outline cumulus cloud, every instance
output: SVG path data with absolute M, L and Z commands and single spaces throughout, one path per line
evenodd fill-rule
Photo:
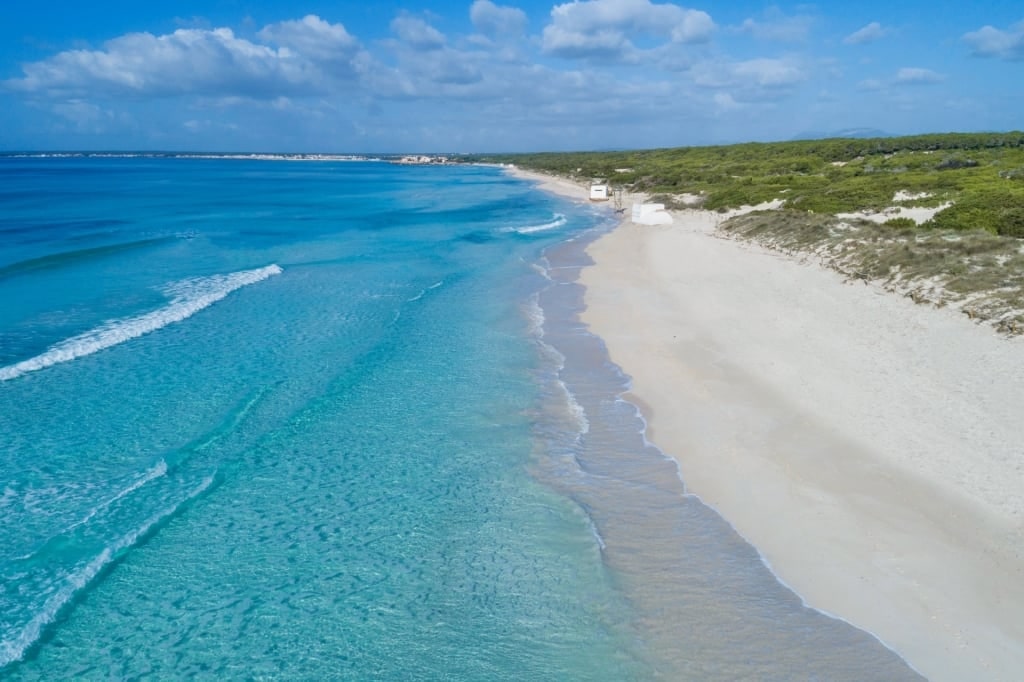
M 731 94 L 724 92 L 717 92 L 713 97 L 713 101 L 719 111 L 732 111 L 743 107 L 743 105 L 739 103 L 733 98 Z
M 527 17 L 524 11 L 515 7 L 497 5 L 489 0 L 475 0 L 470 9 L 470 18 L 475 28 L 482 33 L 493 35 L 497 34 L 520 35 L 525 31 L 527 24 Z
M 807 79 L 806 75 L 797 62 L 786 58 L 758 58 L 739 62 L 705 62 L 694 66 L 692 71 L 695 84 L 702 87 L 713 88 L 740 87 L 769 88 L 783 88 L 795 85 Z
M 435 28 L 422 19 L 407 14 L 403 14 L 391 21 L 391 30 L 403 43 L 414 49 L 427 51 L 439 49 L 445 45 L 445 37 Z
M 883 26 L 877 21 L 868 24 L 847 36 L 843 40 L 843 44 L 854 45 L 858 45 L 877 41 L 889 34 L 889 29 Z
M 670 141 L 683 109 L 700 118 L 735 112 L 789 97 L 819 67 L 796 56 L 740 60 L 690 45 L 710 37 L 716 26 L 706 13 L 654 0 L 583 0 L 554 7 L 544 33 L 535 40 L 522 39 L 529 27 L 523 10 L 497 3 L 516 0 L 477 0 L 467 7 L 472 35 L 442 34 L 428 15 L 390 14 L 381 27 L 392 30 L 390 39 L 363 43 L 343 25 L 313 15 L 237 30 L 192 26 L 162 35 L 143 33 L 120 36 L 94 49 L 63 51 L 23 67 L 23 76 L 0 85 L 18 92 L 54 126 L 87 135 L 98 129 L 112 135 L 128 126 L 117 116 L 132 113 L 136 144 L 153 146 L 155 140 L 187 139 L 189 145 L 229 142 L 239 147 L 272 138 L 315 146 L 347 134 L 342 127 L 372 126 L 385 119 L 392 128 L 414 117 L 449 135 L 471 134 L 482 147 L 501 137 L 496 133 L 481 134 L 490 121 L 507 121 L 533 145 L 551 130 L 550 145 L 566 145 L 564 130 L 586 120 L 585 126 L 620 131 L 622 121 L 650 120 L 651 127 L 634 126 L 634 144 Z M 617 59 L 612 67 L 543 64 L 542 53 L 576 57 L 594 56 Z M 412 132 L 403 144 L 390 132 L 373 137 L 382 150 L 420 142 Z M 622 65 L 643 59 L 644 69 L 630 71 Z M 638 97 L 646 101 L 642 112 L 633 106 Z
M 765 12 L 761 19 L 747 18 L 739 28 L 739 32 L 750 34 L 757 39 L 785 42 L 798 42 L 806 39 L 813 24 L 813 18 L 806 15 L 787 16 L 776 8 L 771 8 Z
M 688 9 L 672 3 L 653 3 L 648 0 L 578 0 L 573 2 L 555 6 L 551 12 L 551 23 L 545 27 L 542 36 L 542 47 L 546 53 L 569 58 L 592 57 L 619 58 L 629 53 L 634 48 L 629 37 L 652 36 L 678 43 L 693 43 L 707 41 L 716 27 L 709 15 L 703 11 Z
M 312 94 L 323 91 L 331 80 L 345 74 L 335 63 L 329 75 L 317 65 L 318 60 L 351 55 L 356 43 L 341 24 L 331 25 L 312 16 L 302 20 L 273 25 L 261 30 L 261 37 L 278 44 L 277 48 L 238 37 L 229 28 L 205 29 L 180 29 L 170 34 L 131 33 L 106 42 L 101 50 L 67 50 L 44 60 L 23 65 L 24 77 L 5 82 L 10 89 L 56 96 L 104 95 L 109 96 L 171 96 L 187 94 L 238 95 L 262 99 L 287 94 Z
M 420 85 L 417 91 L 421 96 L 445 96 L 445 91 L 436 89 L 436 85 L 447 85 L 464 86 L 480 83 L 483 79 L 483 72 L 480 66 L 481 56 L 449 49 L 430 52 L 425 55 L 419 55 L 419 59 L 402 64 L 405 74 L 416 77 Z
M 987 25 L 976 31 L 970 32 L 964 35 L 963 40 L 971 47 L 973 55 L 983 57 L 993 57 L 1011 61 L 1024 60 L 1024 22 L 1020 22 L 1007 30 L 1003 30 Z
M 56 103 L 53 107 L 53 111 L 59 115 L 83 128 L 97 123 L 111 117 L 110 112 L 105 111 L 95 104 L 77 99 Z
M 932 84 L 940 82 L 944 80 L 944 76 L 929 69 L 910 67 L 900 68 L 894 80 L 897 84 L 916 85 Z
M 358 48 L 358 41 L 348 33 L 343 24 L 332 24 L 315 15 L 307 15 L 303 19 L 286 21 L 266 26 L 257 34 L 260 38 L 269 43 L 288 48 L 306 57 L 328 61 L 349 57 L 354 50 Z
M 331 23 L 311 14 L 299 19 L 267 25 L 251 40 L 238 36 L 230 29 L 181 29 L 168 34 L 131 33 L 109 41 L 97 50 L 68 50 L 41 61 L 23 65 L 23 76 L 2 83 L 10 90 L 63 99 L 126 98 L 139 99 L 195 95 L 248 102 L 274 100 L 283 96 L 306 96 L 336 93 L 356 86 L 372 58 L 341 23 Z
M 763 87 L 783 87 L 793 85 L 804 80 L 806 76 L 803 72 L 794 62 L 785 59 L 762 58 L 736 63 L 733 69 L 734 73 L 740 80 Z
M 440 50 L 399 55 L 395 66 L 377 62 L 367 76 L 367 84 L 376 97 L 387 100 L 435 102 L 450 108 L 452 101 L 472 101 L 475 105 L 465 110 L 470 111 L 500 102 L 502 107 L 530 110 L 556 103 L 578 113 L 578 104 L 589 110 L 608 96 L 608 82 L 595 72 L 567 71 L 557 70 L 526 62 L 501 62 L 492 60 L 489 53 L 445 48 Z M 620 82 L 614 89 L 621 92 L 628 85 Z

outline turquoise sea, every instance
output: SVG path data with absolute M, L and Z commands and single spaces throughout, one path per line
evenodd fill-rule
M 688 494 L 673 461 L 645 441 L 637 409 L 619 397 L 629 382 L 576 317 L 583 303 L 575 277 L 587 260 L 584 245 L 614 224 L 610 211 L 564 202 L 490 167 L 403 167 L 380 162 L 166 157 L 11 157 L 0 155 L 0 678 L 14 680 L 107 679 L 641 680 L 646 679 L 915 679 L 917 674 L 872 636 L 804 606 L 719 516 Z

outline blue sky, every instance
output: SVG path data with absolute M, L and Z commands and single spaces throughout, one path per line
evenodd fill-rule
M 854 2 L 785 5 L 753 2 L 660 2 L 649 0 L 398 2 L 392 1 L 215 0 L 142 3 L 135 0 L 6 2 L 0 29 L 0 150 L 26 149 L 395 152 L 463 152 L 630 148 L 787 139 L 806 133 L 871 128 L 893 133 L 1024 129 L 1024 3 L 1015 2 Z

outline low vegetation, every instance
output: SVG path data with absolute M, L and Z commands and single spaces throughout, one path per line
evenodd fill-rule
M 646 192 L 672 209 L 699 204 L 705 209 L 722 210 L 782 199 L 783 210 L 749 214 L 724 222 L 721 229 L 730 236 L 756 240 L 774 248 L 817 258 L 850 278 L 874 282 L 922 303 L 957 306 L 973 319 L 986 320 L 1007 334 L 1024 332 L 1024 132 L 945 134 L 869 139 L 837 139 L 630 151 L 473 156 L 472 161 L 500 162 L 585 180 L 599 177 L 636 192 Z M 882 224 L 856 219 L 841 220 L 835 214 L 880 211 L 893 206 L 936 208 L 949 205 L 920 226 L 909 218 L 895 216 Z
M 783 198 L 790 210 L 830 214 L 863 210 L 879 210 L 892 205 L 895 192 L 925 193 L 930 196 L 903 202 L 907 206 L 936 206 L 952 200 L 953 206 L 935 216 L 935 228 L 982 231 L 1024 238 L 1024 132 L 1005 133 L 925 135 L 899 138 L 839 139 L 632 151 L 528 154 L 477 156 L 472 160 L 512 163 L 525 167 L 583 179 L 601 177 L 636 191 L 667 195 L 702 194 L 705 209 L 725 209 Z
M 999 331 L 1011 335 L 1024 334 L 1024 241 L 992 234 L 981 230 L 922 229 L 906 218 L 879 224 L 865 220 L 842 220 L 834 216 L 782 210 L 756 212 L 736 217 L 722 223 L 720 229 L 727 236 L 752 240 L 800 258 L 812 258 L 842 274 L 850 281 L 874 282 L 887 290 L 910 297 L 917 303 L 959 308 L 972 319 L 991 324 Z

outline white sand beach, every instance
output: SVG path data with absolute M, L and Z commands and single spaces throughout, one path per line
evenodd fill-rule
M 1024 678 L 1024 421 L 1024 339 L 1006 339 L 952 311 L 922 306 L 863 283 L 845 283 L 837 273 L 746 243 L 723 238 L 714 231 L 720 215 L 689 209 L 675 212 L 673 226 L 637 226 L 627 220 L 588 248 L 597 265 L 583 270 L 587 309 L 582 320 L 607 343 L 611 358 L 633 378 L 631 395 L 649 420 L 648 438 L 678 461 L 687 490 L 717 510 L 758 549 L 775 573 L 810 605 L 873 633 L 932 680 L 1010 680 Z M 582 199 L 584 188 L 544 177 L 544 188 Z
M 559 176 L 524 170 L 510 166 L 506 166 L 505 171 L 517 177 L 537 183 L 538 189 L 580 201 L 588 201 L 589 194 L 588 187 Z

